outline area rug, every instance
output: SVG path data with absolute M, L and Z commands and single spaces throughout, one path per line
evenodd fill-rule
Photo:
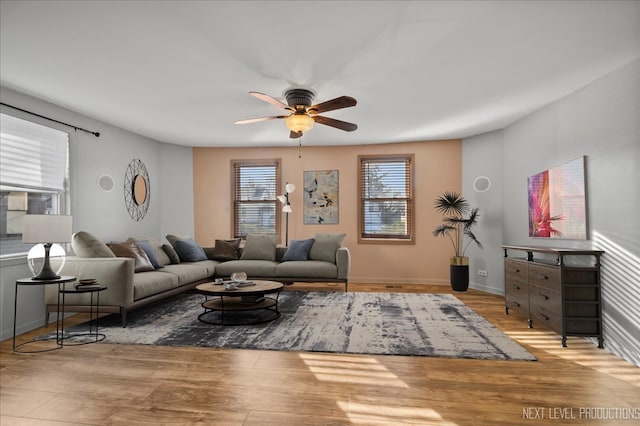
M 106 335 L 105 343 L 135 344 L 296 351 L 464 358 L 508 360 L 536 360 L 530 353 L 480 316 L 453 295 L 443 294 L 358 293 L 284 291 L 280 294 L 278 307 L 282 314 L 279 319 L 262 324 L 239 326 L 219 326 L 202 323 L 196 318 L 204 311 L 201 305 L 205 297 L 198 294 L 182 294 L 127 313 L 127 327 L 123 328 L 118 314 L 100 319 L 100 332 Z M 69 330 L 70 334 L 79 329 L 80 325 Z

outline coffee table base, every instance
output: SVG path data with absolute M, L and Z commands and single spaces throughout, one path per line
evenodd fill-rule
M 281 315 L 278 309 L 278 302 L 277 298 L 265 297 L 257 303 L 244 301 L 241 297 L 222 296 L 203 302 L 202 307 L 206 310 L 197 317 L 202 322 L 214 325 L 245 325 L 265 323 L 278 319 Z M 260 311 L 260 313 L 266 315 L 247 315 L 251 311 Z

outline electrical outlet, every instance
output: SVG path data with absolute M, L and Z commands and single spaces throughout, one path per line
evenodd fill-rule
M 486 270 L 478 270 L 478 275 L 480 276 L 484 276 L 485 278 L 488 274 Z

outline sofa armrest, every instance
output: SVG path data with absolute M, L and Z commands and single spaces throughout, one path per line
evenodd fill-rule
M 349 277 L 351 263 L 350 258 L 350 253 L 347 247 L 339 247 L 336 253 L 337 278 L 343 280 L 348 280 L 348 275 Z
M 126 307 L 134 302 L 134 291 L 133 282 L 135 262 L 132 258 L 117 257 L 113 258 L 85 258 L 72 256 L 67 258 L 61 274 L 67 276 L 74 276 L 78 279 L 94 278 L 101 284 L 106 285 L 108 289 L 100 293 L 100 304 L 105 305 Z M 90 294 L 80 294 L 78 295 L 67 295 L 66 305 L 88 305 Z M 57 304 L 57 286 L 45 286 L 45 304 Z

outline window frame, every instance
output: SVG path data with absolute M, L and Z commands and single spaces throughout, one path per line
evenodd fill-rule
M 281 228 L 281 211 L 277 197 L 277 190 L 282 186 L 281 177 L 281 159 L 277 158 L 273 159 L 253 159 L 231 160 L 230 172 L 231 176 L 230 180 L 231 206 L 231 235 L 235 238 L 246 239 L 246 235 L 239 234 L 239 224 L 237 221 L 237 203 L 241 203 L 244 201 L 236 199 L 239 194 L 236 192 L 237 187 L 236 182 L 239 177 L 237 172 L 243 167 L 250 167 L 271 166 L 275 166 L 275 178 L 274 199 L 259 201 L 274 206 L 275 216 L 274 234 L 278 236 L 278 241 L 280 240 Z M 251 200 L 245 202 L 256 203 L 257 200 Z
M 358 244 L 415 244 L 415 154 L 405 154 L 358 155 Z M 402 200 L 406 203 L 407 227 L 407 232 L 406 237 L 399 237 L 397 235 L 384 235 L 366 234 L 365 231 L 366 220 L 365 215 L 365 202 L 373 198 L 365 198 L 365 188 L 366 182 L 364 181 L 365 173 L 364 168 L 365 164 L 395 162 L 399 161 L 407 163 L 409 169 L 405 174 L 405 190 L 408 197 L 400 198 L 387 198 L 378 200 Z
M 64 171 L 60 174 L 62 181 L 59 187 L 36 185 L 29 181 L 18 181 L 12 178 L 7 181 L 0 181 L 0 191 L 7 196 L 6 202 L 10 203 L 10 197 L 24 197 L 26 201 L 18 203 L 24 205 L 17 209 L 6 206 L 6 219 L 8 222 L 9 212 L 24 211 L 24 215 L 33 214 L 47 214 L 66 215 L 70 214 L 71 182 L 71 134 L 54 126 L 50 126 L 18 115 L 13 115 L 2 111 L 0 114 L 10 120 L 25 121 L 25 127 L 17 126 L 18 131 L 14 133 L 8 130 L 13 128 L 13 124 L 7 124 L 7 128 L 3 127 L 3 132 L 7 133 L 10 141 L 16 138 L 31 142 L 36 141 L 55 143 L 64 142 Z M 8 233 L 8 228 L 6 233 L 2 231 L 2 239 L 6 242 L 0 254 L 0 259 L 7 259 L 26 255 L 32 245 L 18 243 L 17 238 L 21 239 L 20 233 Z M 31 203 L 42 204 L 39 208 L 32 209 Z M 4 148 L 10 150 L 14 147 L 10 144 Z M 46 155 L 46 151 L 37 151 L 42 155 Z M 20 155 L 25 155 L 23 151 Z M 32 153 L 36 151 L 28 151 Z

